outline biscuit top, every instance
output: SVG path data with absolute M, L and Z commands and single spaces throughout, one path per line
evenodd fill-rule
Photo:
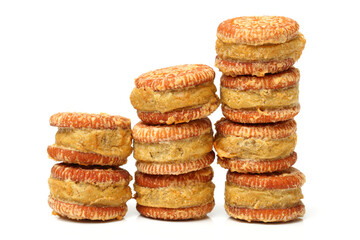
M 167 141 L 174 141 L 194 137 L 202 135 L 208 133 L 212 133 L 212 129 L 211 122 L 207 117 L 203 119 L 195 120 L 188 123 L 184 123 L 173 125 L 148 125 L 140 122 L 135 125 L 133 129 L 133 137 L 134 141 L 139 142 L 147 142 L 149 143 Z
M 131 175 L 125 170 L 121 168 L 116 167 L 104 166 L 81 166 L 62 163 L 54 165 L 51 170 L 51 177 L 62 180 L 69 180 L 77 182 L 90 183 L 88 184 L 111 183 L 115 183 L 120 184 L 127 185 L 132 179 Z
M 217 33 L 217 38 L 226 43 L 232 43 L 253 45 L 274 44 L 283 43 L 288 41 L 296 37 L 298 33 L 299 27 L 298 23 L 292 19 L 286 17 L 280 16 L 244 16 L 227 20 L 223 22 L 218 26 Z
M 264 77 L 258 77 L 246 75 L 233 77 L 225 75 L 222 75 L 221 80 L 221 86 L 224 87 L 244 91 L 249 90 L 272 89 L 279 89 L 289 87 L 294 85 L 298 83 L 300 78 L 300 71 L 296 68 L 293 67 L 281 73 L 265 75 Z
M 171 187 L 187 186 L 191 184 L 201 183 L 205 183 L 211 181 L 213 177 L 213 171 L 211 167 L 207 167 L 200 170 L 178 175 L 152 175 L 139 172 L 139 171 L 135 172 L 135 183 L 139 185 L 139 186 L 152 188 Z
M 230 135 L 238 137 L 249 138 L 267 138 L 276 139 L 288 137 L 296 132 L 296 122 L 292 119 L 287 121 L 281 122 L 262 124 L 244 124 L 232 122 L 224 118 L 223 118 L 214 124 L 218 133 L 225 135 Z
M 195 86 L 206 82 L 213 81 L 215 77 L 215 73 L 213 69 L 207 65 L 199 64 L 187 64 L 185 65 L 181 65 L 164 68 L 153 71 L 143 74 L 135 79 L 135 84 L 137 88 L 145 87 L 153 89 L 155 91 L 163 91 L 171 89 L 179 89 L 192 86 Z
M 73 112 L 75 113 L 69 112 L 59 113 L 55 114 L 50 117 L 50 125 L 53 126 L 59 127 L 82 128 L 104 129 L 131 128 L 131 123 L 130 119 L 124 117 L 113 115 L 109 115 L 104 113 L 98 114 L 81 113 Z
M 237 185 L 241 187 L 245 187 L 261 189 L 285 189 L 301 187 L 305 182 L 305 175 L 295 168 L 291 167 L 282 171 L 270 173 L 255 174 L 247 173 L 228 172 L 226 177 L 228 182 Z

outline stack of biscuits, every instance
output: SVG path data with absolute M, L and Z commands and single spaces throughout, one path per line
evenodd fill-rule
M 305 181 L 304 174 L 291 166 L 297 161 L 297 155 L 294 151 L 296 143 L 296 123 L 293 119 L 298 113 L 300 109 L 299 100 L 299 70 L 291 66 L 299 59 L 306 42 L 304 36 L 298 32 L 299 26 L 297 22 L 289 18 L 274 16 L 255 16 L 253 17 L 240 17 L 227 20 L 218 25 L 216 48 L 217 55 L 215 64 L 222 73 L 220 90 L 221 94 L 222 112 L 225 117 L 215 124 L 217 130 L 214 145 L 218 155 L 218 163 L 224 168 L 228 169 L 227 180 L 225 186 L 225 208 L 228 214 L 235 218 L 248 221 L 275 222 L 281 222 L 293 220 L 304 215 L 305 209 L 301 201 L 302 197 L 301 188 Z
M 216 156 L 212 150 L 213 144 L 213 134 L 211 121 L 206 117 L 216 110 L 220 103 L 219 99 L 215 93 L 216 89 L 214 84 L 215 72 L 208 66 L 200 64 L 189 64 L 176 66 L 160 69 L 143 74 L 135 79 L 135 86 L 130 97 L 131 103 L 136 110 L 139 117 L 142 121 L 136 124 L 133 129 L 134 149 L 134 156 L 137 169 L 134 186 L 137 209 L 141 215 L 155 219 L 174 220 L 195 219 L 204 217 L 214 208 L 214 190 L 215 186 L 212 182 L 213 171 L 210 165 Z
M 132 196 L 131 189 L 128 184 L 132 179 L 131 175 L 125 170 L 119 167 L 127 162 L 127 157 L 132 153 L 131 123 L 129 119 L 119 116 L 113 116 L 104 114 L 68 113 L 58 113 L 51 116 L 49 125 L 59 127 L 55 137 L 55 144 L 48 146 L 47 150 L 49 157 L 62 163 L 55 164 L 51 170 L 51 175 L 48 181 L 50 190 L 50 195 L 48 199 L 49 206 L 53 209 L 54 214 L 77 220 L 87 219 L 90 220 L 99 220 L 122 219 L 127 211 L 127 207 L 126 203 Z

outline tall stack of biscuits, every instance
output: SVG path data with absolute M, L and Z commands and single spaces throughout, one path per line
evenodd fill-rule
M 129 119 L 119 116 L 113 116 L 105 114 L 71 113 L 66 112 L 52 115 L 50 119 L 50 125 L 58 128 L 55 138 L 55 144 L 48 146 L 47 150 L 49 157 L 62 163 L 55 164 L 51 170 L 51 175 L 48 181 L 50 190 L 50 194 L 48 200 L 49 206 L 54 210 L 53 213 L 62 216 L 77 220 L 87 219 L 90 220 L 99 220 L 122 219 L 127 211 L 127 207 L 126 203 L 132 196 L 131 189 L 128 184 L 132 179 L 131 175 L 124 169 L 119 167 L 127 162 L 127 157 L 132 153 L 131 123 Z
M 221 94 L 222 112 L 225 117 L 215 124 L 217 130 L 214 145 L 218 155 L 218 163 L 228 170 L 225 187 L 225 210 L 231 216 L 238 219 L 249 221 L 274 222 L 283 222 L 292 220 L 304 215 L 305 209 L 301 201 L 302 197 L 301 188 L 305 181 L 305 176 L 298 170 L 291 166 L 297 161 L 297 155 L 294 151 L 296 143 L 296 123 L 293 119 L 300 111 L 298 86 L 300 75 L 299 70 L 291 66 L 299 59 L 305 45 L 305 38 L 299 31 L 299 26 L 297 22 L 289 18 L 276 16 L 256 16 L 252 17 L 240 17 L 227 20 L 218 25 L 216 48 L 217 55 L 215 64 L 222 73 L 220 90 Z
M 135 86 L 130 97 L 131 103 L 136 110 L 141 121 L 133 127 L 134 154 L 137 169 L 134 186 L 137 209 L 141 215 L 151 218 L 169 220 L 178 220 L 202 218 L 214 208 L 214 184 L 212 183 L 213 171 L 210 165 L 216 156 L 212 150 L 213 144 L 213 133 L 211 123 L 207 116 L 216 110 L 219 105 L 219 98 L 215 95 L 216 89 L 214 84 L 215 72 L 208 66 L 200 64 L 189 64 L 176 66 L 160 69 L 143 74 L 135 79 Z

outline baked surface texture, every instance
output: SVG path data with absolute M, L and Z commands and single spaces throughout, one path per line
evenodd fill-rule
M 296 132 L 296 122 L 292 120 L 281 122 L 265 124 L 241 124 L 232 122 L 224 118 L 215 123 L 217 132 L 215 136 L 214 146 L 218 156 L 218 162 L 221 166 L 235 172 L 248 173 L 262 173 L 283 170 L 293 165 L 297 161 L 297 156 L 294 151 L 297 139 Z
M 148 125 L 142 122 L 135 125 L 133 130 L 134 146 L 134 157 L 137 161 L 136 165 L 138 170 L 144 173 L 151 174 L 166 174 L 175 175 L 195 171 L 208 166 L 214 161 L 215 155 L 212 151 L 213 143 L 213 134 L 211 122 L 207 117 L 203 119 L 195 120 L 185 123 L 173 125 Z
M 53 126 L 59 127 L 82 128 L 105 129 L 127 128 L 131 128 L 131 123 L 130 119 L 124 117 L 118 116 L 109 115 L 104 113 L 98 114 L 81 113 L 73 112 L 64 112 L 55 114 L 50 117 L 50 125 Z
M 176 124 L 206 117 L 216 110 L 220 103 L 217 95 L 215 94 L 216 88 L 213 82 L 215 77 L 215 73 L 211 67 L 201 64 L 186 64 L 160 69 L 143 74 L 135 80 L 135 87 L 130 95 L 130 99 L 133 106 L 137 111 L 139 117 L 145 124 Z
M 132 196 L 131 190 L 128 185 L 132 178 L 130 174 L 124 169 L 113 167 L 106 167 L 94 166 L 82 167 L 75 165 L 61 163 L 53 166 L 50 177 L 48 180 L 50 191 L 48 202 L 50 206 L 57 214 L 73 219 L 107 220 L 116 218 L 121 219 L 125 215 L 127 210 L 126 203 Z
M 178 175 L 151 175 L 139 172 L 135 172 L 135 177 L 134 190 L 136 191 L 135 198 L 137 202 L 137 209 L 143 216 L 159 219 L 178 220 L 202 218 L 214 208 L 214 190 L 215 186 L 211 181 L 213 177 L 213 171 L 211 167 L 207 167 L 200 170 Z
M 292 39 L 296 37 L 298 33 L 299 27 L 298 23 L 292 19 L 286 17 L 280 16 L 244 16 L 230 19 L 224 21 L 218 26 L 217 33 L 217 37 L 223 41 L 229 43 L 234 43 L 254 45 L 275 44 L 283 43 Z
M 248 221 L 275 222 L 283 222 L 290 221 L 303 216 L 305 212 L 305 208 L 301 200 L 303 197 L 301 187 L 305 182 L 305 176 L 297 169 L 291 167 L 285 170 L 272 173 L 254 174 L 230 172 L 228 170 L 225 187 L 225 209 L 228 214 L 235 218 Z
M 55 144 L 48 146 L 47 150 L 50 158 L 59 161 L 83 165 L 108 165 L 117 166 L 125 164 L 132 151 L 131 123 L 129 119 L 119 116 L 114 116 L 106 114 L 68 113 L 59 113 L 55 114 L 50 117 L 50 125 L 59 127 L 55 137 Z
M 277 73 L 287 70 L 299 59 L 306 44 L 306 40 L 300 32 L 298 23 L 292 19 L 280 16 L 246 16 L 226 20 L 219 24 L 217 31 L 216 51 L 217 55 L 215 62 L 215 66 L 226 75 L 232 76 L 243 75 L 251 75 L 261 77 L 267 74 Z

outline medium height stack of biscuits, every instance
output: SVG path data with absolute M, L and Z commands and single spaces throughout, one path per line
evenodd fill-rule
M 129 183 L 132 179 L 131 175 L 124 169 L 118 166 L 125 164 L 128 156 L 132 153 L 131 123 L 129 119 L 119 116 L 113 116 L 105 114 L 71 113 L 66 112 L 52 115 L 50 119 L 50 125 L 58 128 L 55 138 L 55 144 L 48 146 L 47 151 L 51 159 L 63 162 L 54 165 L 51 170 L 51 175 L 48 180 L 50 191 L 50 195 L 48 199 L 49 206 L 53 209 L 55 214 L 77 220 L 87 219 L 92 220 L 99 220 L 122 219 L 127 211 L 127 207 L 126 203 L 132 196 Z
M 301 188 L 305 181 L 304 174 L 291 166 L 297 161 L 297 155 L 294 151 L 296 143 L 296 123 L 293 119 L 300 111 L 298 85 L 300 77 L 299 69 L 292 67 L 301 55 L 306 42 L 304 36 L 298 32 L 299 26 L 297 22 L 289 18 L 274 16 L 256 16 L 252 17 L 240 17 L 227 20 L 218 25 L 216 48 L 217 55 L 215 64 L 222 73 L 220 90 L 221 94 L 222 111 L 225 117 L 215 124 L 217 132 L 214 145 L 218 155 L 218 163 L 228 170 L 225 188 L 225 208 L 228 214 L 235 218 L 248 221 L 275 222 L 288 221 L 295 219 L 304 215 L 305 209 L 301 201 L 302 197 Z
M 176 66 L 160 69 L 143 74 L 135 79 L 135 87 L 132 92 L 130 98 L 132 104 L 137 111 L 139 117 L 142 121 L 135 125 L 133 129 L 134 149 L 134 156 L 137 169 L 134 186 L 137 209 L 141 215 L 157 219 L 174 220 L 195 219 L 204 217 L 214 208 L 214 184 L 212 183 L 213 171 L 210 165 L 216 156 L 212 150 L 213 144 L 213 133 L 211 123 L 207 116 L 217 109 L 219 105 L 219 98 L 215 95 L 216 89 L 214 84 L 215 72 L 208 66 L 200 64 L 189 64 Z

